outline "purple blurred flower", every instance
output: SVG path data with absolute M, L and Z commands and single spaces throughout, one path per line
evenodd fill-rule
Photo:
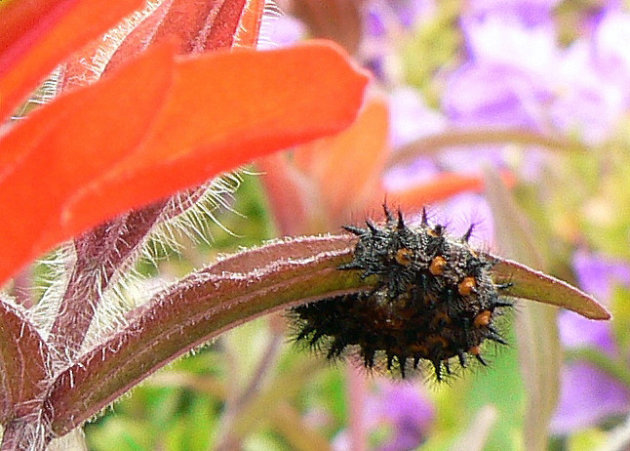
M 607 302 L 612 295 L 615 286 L 620 285 L 630 287 L 630 263 L 623 260 L 618 260 L 597 255 L 590 254 L 582 250 L 575 253 L 573 264 L 576 271 L 579 283 L 584 290 Z
M 489 130 L 498 129 L 521 128 L 541 131 L 545 129 L 546 117 L 545 109 L 552 95 L 538 75 L 517 67 L 496 63 L 471 63 L 459 69 L 448 81 L 446 92 L 443 98 L 443 109 L 453 126 L 464 129 L 482 129 Z M 447 150 L 441 154 L 440 161 L 443 167 L 453 170 L 470 173 L 479 173 L 484 166 L 509 167 L 513 165 L 513 155 L 508 146 L 498 145 L 469 147 L 465 152 L 461 149 Z M 540 171 L 540 164 L 543 154 L 537 149 L 530 149 L 526 155 L 527 159 L 520 162 L 523 176 L 535 179 Z
M 630 78 L 630 49 L 627 44 L 630 39 L 630 16 L 627 12 L 623 12 L 616 9 L 610 8 L 601 15 L 594 36 L 594 59 L 597 63 L 597 66 L 614 78 L 619 78 L 627 83 Z
M 594 31 L 578 39 L 565 49 L 558 44 L 551 12 L 555 2 L 540 1 L 502 2 L 488 0 L 480 2 L 472 2 L 462 16 L 461 25 L 469 58 L 448 77 L 442 101 L 443 110 L 452 124 L 462 127 L 520 127 L 547 132 L 559 131 L 568 135 L 577 135 L 589 144 L 600 143 L 611 135 L 630 107 L 630 51 L 626 44 L 630 36 L 630 14 L 611 8 L 600 13 Z M 537 4 L 537 20 L 524 20 L 522 5 Z M 501 156 L 495 152 L 494 161 L 501 161 Z
M 594 144 L 602 141 L 610 135 L 630 106 L 630 52 L 626 44 L 630 38 L 630 14 L 613 9 L 609 9 L 600 14 L 593 33 L 583 36 L 572 44 L 559 59 L 554 72 L 554 84 L 557 97 L 549 111 L 554 126 L 567 133 L 577 133 L 588 143 Z
M 477 17 L 484 17 L 488 15 L 499 16 L 509 19 L 516 19 L 528 26 L 538 25 L 542 23 L 548 23 L 553 9 L 561 0 L 469 0 L 466 5 L 466 10 L 467 14 Z
M 442 109 L 452 125 L 466 129 L 491 129 L 519 128 L 542 131 L 549 129 L 548 106 L 554 99 L 553 70 L 560 53 L 548 7 L 545 20 L 540 20 L 534 25 L 520 19 L 517 11 L 508 12 L 517 5 L 516 1 L 503 4 L 488 1 L 478 5 L 476 1 L 469 4 L 460 21 L 467 51 L 467 58 L 462 65 L 448 76 L 442 100 Z M 506 151 L 506 146 L 485 146 L 465 152 L 457 151 L 444 153 L 441 162 L 450 168 L 470 172 L 479 172 L 481 167 L 488 164 L 500 167 L 510 166 L 510 153 Z M 531 176 L 535 176 L 539 169 L 540 153 L 535 151 L 527 153 L 528 159 L 524 163 Z
M 384 428 L 388 433 L 386 438 L 374 448 L 383 451 L 404 451 L 416 448 L 425 441 L 428 436 L 428 432 L 435 418 L 435 411 L 431 402 L 418 385 L 396 382 L 379 378 L 377 382 L 376 392 L 369 395 L 367 399 L 364 414 L 365 427 L 370 433 Z M 347 431 L 343 430 L 335 439 L 332 447 L 337 450 L 344 450 L 349 449 L 349 439 Z
M 565 366 L 562 373 L 562 386 L 559 405 L 551 424 L 551 430 L 557 434 L 565 434 L 577 429 L 592 426 L 612 415 L 627 413 L 630 409 L 630 390 L 622 384 L 600 370 L 586 363 L 573 363 Z M 605 303 L 609 301 L 615 286 L 622 285 L 630 288 L 630 263 L 592 255 L 584 251 L 579 251 L 575 254 L 573 262 L 580 286 L 599 300 Z M 561 312 L 559 319 L 560 339 L 567 348 L 593 347 L 613 357 L 618 354 L 609 324 L 588 320 L 571 312 Z
M 368 36 L 376 37 L 380 38 L 385 36 L 387 33 L 387 29 L 383 15 L 378 13 L 380 12 L 377 9 L 372 7 L 368 7 L 365 22 L 365 31 Z
M 464 14 L 461 19 L 461 25 L 470 59 L 479 63 L 496 63 L 508 65 L 544 76 L 547 70 L 551 68 L 559 54 L 559 49 L 556 42 L 555 28 L 549 15 L 546 21 L 535 26 L 529 26 L 514 18 L 505 17 L 501 15 L 488 15 L 481 18 Z
M 628 391 L 622 384 L 589 365 L 582 363 L 576 363 L 564 369 L 562 376 L 562 386 L 560 396 L 560 402 L 550 426 L 552 433 L 562 435 L 581 429 L 593 426 L 610 416 L 627 413 L 630 406 L 630 395 Z
M 435 7 L 435 0 L 368 0 L 365 5 L 364 34 L 361 44 L 360 55 L 364 65 L 372 70 L 375 76 L 381 80 L 386 81 L 392 78 L 397 78 L 392 73 L 398 65 L 395 48 L 402 33 L 411 32 L 415 27 L 432 17 Z
M 428 18 L 434 10 L 435 6 L 434 0 L 369 0 L 367 4 L 367 24 L 366 32 L 373 36 L 383 36 L 387 33 L 391 33 L 401 28 L 408 29 L 412 28 Z
M 391 131 L 391 143 L 393 148 L 398 148 L 415 140 L 426 136 L 444 131 L 447 126 L 447 122 L 444 116 L 440 113 L 429 108 L 425 103 L 418 91 L 410 87 L 402 87 L 393 90 L 389 96 L 389 100 Z
M 464 65 L 449 79 L 443 101 L 443 110 L 454 125 L 465 127 L 511 127 L 540 128 L 544 114 L 543 107 L 550 94 L 537 77 L 519 68 L 497 63 L 473 64 Z
M 417 386 L 410 384 L 393 383 L 389 381 L 384 381 L 379 384 L 380 391 L 368 398 L 366 408 L 366 422 L 368 426 L 387 425 L 391 431 L 391 435 L 388 441 L 378 448 L 383 451 L 402 451 L 417 448 L 427 437 L 427 432 L 433 421 L 435 414 L 434 409 L 427 397 L 420 390 Z
M 466 14 L 462 16 L 461 25 L 470 59 L 449 77 L 443 100 L 444 111 L 456 126 L 518 126 L 539 129 L 545 126 L 545 105 L 552 99 L 551 74 L 558 58 L 559 50 L 555 41 L 555 33 L 552 25 L 527 26 L 515 19 L 489 13 L 482 16 Z
M 589 42 L 577 41 L 566 51 L 562 59 L 558 63 L 555 74 L 555 80 L 557 96 L 550 108 L 550 116 L 555 128 L 569 134 L 576 134 L 588 143 L 595 144 L 602 141 L 609 136 L 621 118 L 627 106 L 628 95 L 626 87 L 611 80 L 609 75 L 602 68 L 597 66 L 589 47 Z

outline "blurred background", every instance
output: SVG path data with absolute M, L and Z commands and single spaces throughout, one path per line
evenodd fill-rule
M 194 218 L 195 234 L 171 227 L 172 244 L 154 242 L 155 261 L 140 263 L 145 285 L 162 284 L 229 253 L 281 236 L 339 232 L 342 224 L 360 224 L 366 216 L 382 221 L 380 205 L 385 198 L 412 218 L 428 203 L 431 220 L 443 223 L 456 236 L 475 223 L 473 242 L 487 250 L 516 259 L 582 287 L 613 311 L 613 322 L 592 322 L 573 313 L 531 308 L 521 302 L 505 333 L 511 346 L 487 350 L 490 366 L 454 376 L 441 385 L 421 377 L 400 383 L 385 375 L 366 374 L 350 363 L 332 364 L 290 344 L 291 330 L 282 314 L 264 317 L 233 330 L 154 375 L 84 429 L 92 450 L 205 450 L 212 449 L 291 450 L 530 449 L 577 450 L 630 449 L 630 40 L 630 10 L 623 1 L 587 0 L 279 0 L 266 14 L 260 48 L 275 48 L 311 38 L 330 38 L 345 48 L 374 78 L 358 122 L 344 133 L 260 161 L 223 181 L 223 191 Z

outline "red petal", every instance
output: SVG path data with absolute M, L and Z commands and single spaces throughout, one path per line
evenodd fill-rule
M 139 150 L 105 176 L 80 192 L 69 206 L 67 229 L 71 235 L 94 224 L 120 212 L 166 196 L 177 190 L 195 184 L 275 150 L 336 132 L 346 127 L 355 119 L 367 78 L 351 69 L 338 47 L 323 42 L 302 45 L 290 49 L 268 52 L 209 53 L 194 59 L 183 60 L 178 65 L 173 88 L 168 101 L 157 119 L 152 132 Z M 132 182 L 134 190 L 128 189 Z
M 389 191 L 388 196 L 394 203 L 399 204 L 404 208 L 420 207 L 435 202 L 441 201 L 461 192 L 470 191 L 480 191 L 483 187 L 483 180 L 481 176 L 475 175 L 468 175 L 453 173 L 440 174 L 430 181 L 409 187 L 401 191 Z
M 0 265 L 0 280 L 4 280 L 19 267 L 56 243 L 123 211 L 155 201 L 180 189 L 200 183 L 224 171 L 276 150 L 341 130 L 353 121 L 360 105 L 367 78 L 354 70 L 341 52 L 330 44 L 318 43 L 272 52 L 210 53 L 171 64 L 169 51 L 159 48 L 102 82 L 59 99 L 38 111 L 18 126 L 0 142 L 0 210 L 11 213 L 0 224 L 0 244 L 4 249 Z
M 0 7 L 0 96 L 0 121 L 12 113 L 25 98 L 50 71 L 65 57 L 112 27 L 126 15 L 139 8 L 145 3 L 141 0 L 118 0 L 114 2 L 105 0 L 17 0 Z
M 484 181 L 482 175 L 470 175 L 455 173 L 441 173 L 430 181 L 418 184 L 399 191 L 389 191 L 387 195 L 388 201 L 408 209 L 419 208 L 429 204 L 441 201 L 460 193 L 469 191 L 480 192 L 484 189 Z M 504 172 L 502 175 L 503 179 L 509 186 L 513 186 L 515 182 L 514 176 L 509 172 Z
M 171 50 L 164 47 L 154 51 L 120 71 L 115 76 L 61 98 L 37 111 L 29 118 L 18 124 L 0 143 L 0 209 L 10 214 L 0 224 L 3 257 L 0 261 L 0 281 L 5 280 L 11 273 L 46 249 L 56 241 L 68 237 L 60 235 L 60 221 L 61 207 L 78 188 L 98 176 L 103 170 L 119 161 L 141 142 L 157 110 L 161 107 L 171 81 L 173 67 Z M 46 240 L 41 237 L 48 233 Z

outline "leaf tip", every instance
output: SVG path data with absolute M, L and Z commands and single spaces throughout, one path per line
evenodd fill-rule
M 612 314 L 594 298 L 568 283 L 551 276 L 535 270 L 517 262 L 492 255 L 488 257 L 493 264 L 492 271 L 497 280 L 505 280 L 511 285 L 502 292 L 506 295 L 539 302 L 564 308 L 570 310 L 590 319 L 597 320 L 611 320 Z

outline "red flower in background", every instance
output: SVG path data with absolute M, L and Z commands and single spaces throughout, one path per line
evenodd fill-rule
M 479 192 L 484 188 L 482 176 L 447 172 L 440 173 L 429 180 L 421 180 L 397 190 L 386 190 L 383 181 L 383 177 L 391 160 L 389 140 L 389 107 L 383 99 L 376 96 L 367 100 L 356 121 L 341 133 L 297 146 L 291 158 L 286 154 L 276 154 L 257 161 L 264 174 L 262 177 L 278 227 L 283 235 L 299 235 L 338 231 L 340 227 L 357 221 L 357 217 L 369 210 L 379 220 L 382 210 L 382 203 L 386 200 L 394 208 L 419 211 L 423 206 L 445 200 L 457 194 L 468 191 Z M 504 177 L 509 184 L 514 182 L 508 173 Z

